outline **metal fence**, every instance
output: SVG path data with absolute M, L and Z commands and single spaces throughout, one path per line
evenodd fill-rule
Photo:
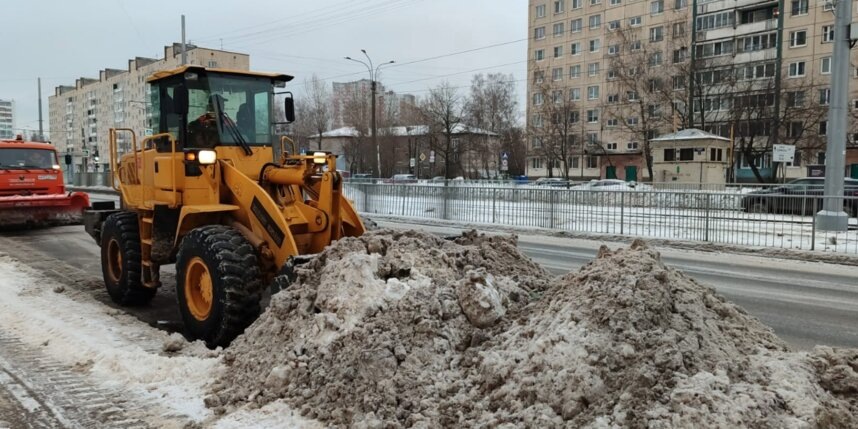
M 67 176 L 72 176 L 68 184 L 74 186 L 82 187 L 101 186 L 111 186 L 110 178 L 111 172 L 89 172 L 79 173 L 79 172 Z
M 496 225 L 543 228 L 577 232 L 782 248 L 831 251 L 858 254 L 858 222 L 855 217 L 858 209 L 858 198 L 843 198 L 844 209 L 850 214 L 849 230 L 845 232 L 827 232 L 816 229 L 815 213 L 820 210 L 825 197 L 808 195 L 778 195 L 724 192 L 632 190 L 588 190 L 517 187 L 438 186 L 350 183 L 345 186 L 345 193 L 362 213 Z

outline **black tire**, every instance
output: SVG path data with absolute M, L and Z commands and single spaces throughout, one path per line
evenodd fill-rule
M 186 331 L 192 338 L 204 340 L 209 347 L 227 346 L 259 316 L 263 281 L 256 253 L 252 245 L 235 229 L 220 225 L 212 225 L 194 229 L 182 239 L 177 258 L 177 299 Z M 194 302 L 199 292 L 194 292 L 195 285 L 187 285 L 189 271 L 193 280 L 194 270 L 203 265 L 210 280 L 210 290 L 207 304 L 209 310 L 202 315 Z
M 103 276 L 107 291 L 112 300 L 116 303 L 123 306 L 140 306 L 148 304 L 156 294 L 156 289 L 145 287 L 142 282 L 142 271 L 138 216 L 135 212 L 117 212 L 107 217 L 102 227 L 101 238 L 101 255 Z

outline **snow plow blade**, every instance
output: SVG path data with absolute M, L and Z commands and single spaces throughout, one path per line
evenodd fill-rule
M 89 196 L 84 193 L 75 192 L 66 194 L 50 195 L 32 195 L 24 196 L 18 195 L 0 197 L 0 228 L 23 226 L 44 226 L 81 224 L 83 219 L 83 212 L 89 205 Z

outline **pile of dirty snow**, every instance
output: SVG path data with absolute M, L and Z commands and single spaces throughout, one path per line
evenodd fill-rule
M 325 425 L 344 427 L 496 427 L 629 427 L 858 427 L 858 351 L 820 348 L 811 353 L 794 353 L 763 324 L 683 274 L 662 265 L 658 253 L 637 242 L 628 249 L 613 251 L 603 248 L 596 259 L 576 273 L 554 279 L 517 250 L 515 238 L 479 236 L 472 232 L 452 242 L 417 232 L 380 231 L 335 243 L 300 272 L 296 285 L 274 296 L 268 311 L 235 342 L 223 357 L 227 366 L 206 401 L 219 414 L 280 402 Z

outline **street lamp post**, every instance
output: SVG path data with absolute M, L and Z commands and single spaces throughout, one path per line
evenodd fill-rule
M 371 117 L 372 139 L 376 149 L 377 155 L 376 177 L 381 177 L 381 165 L 380 148 L 378 140 L 376 113 L 376 107 L 377 79 L 379 71 L 385 65 L 394 64 L 393 60 L 381 64 L 374 69 L 372 60 L 364 49 L 360 50 L 366 57 L 369 63 L 349 57 L 345 57 L 345 59 L 363 64 L 368 70 L 371 82 Z

